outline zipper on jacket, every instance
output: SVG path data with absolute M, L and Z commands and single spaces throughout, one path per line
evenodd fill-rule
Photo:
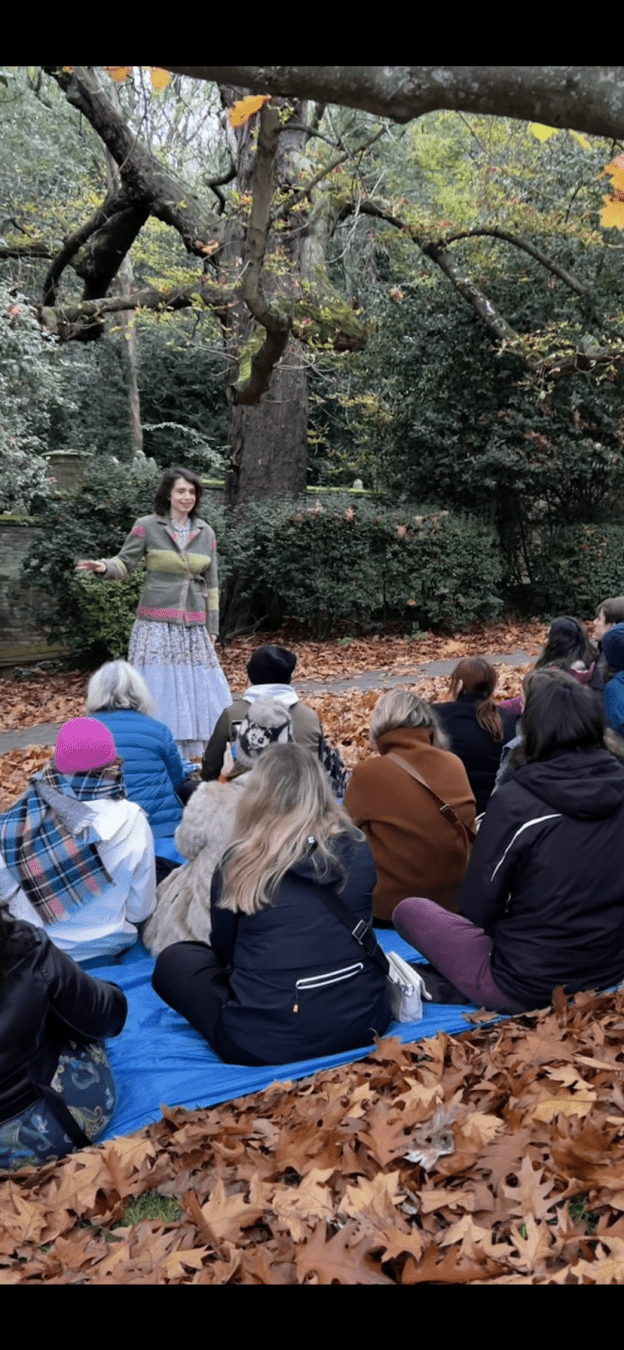
M 363 970 L 363 962 L 357 962 L 352 965 L 311 977 L 305 977 L 296 981 L 295 988 L 295 1000 L 293 1006 L 293 1013 L 299 1013 L 299 999 L 301 991 L 327 987 L 352 978 Z

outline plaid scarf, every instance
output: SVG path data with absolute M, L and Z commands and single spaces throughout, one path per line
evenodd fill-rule
M 71 910 L 96 897 L 112 880 L 98 853 L 99 839 L 88 812 L 81 803 L 104 798 L 117 799 L 126 797 L 122 766 L 118 765 L 88 773 L 61 775 L 51 762 L 46 769 L 31 778 L 27 791 L 0 819 L 0 850 L 7 866 L 46 925 L 65 919 Z M 79 844 L 76 837 L 85 830 L 87 834 Z

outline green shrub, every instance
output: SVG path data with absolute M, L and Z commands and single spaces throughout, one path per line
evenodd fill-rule
M 308 625 L 316 637 L 325 637 L 344 619 L 360 627 L 399 618 L 412 628 L 435 626 L 461 628 L 478 619 L 494 619 L 503 608 L 498 589 L 502 572 L 494 531 L 470 518 L 442 511 L 416 515 L 407 509 L 391 509 L 337 498 L 330 502 L 306 506 L 290 502 L 266 503 L 251 510 L 230 541 L 232 565 L 236 574 L 237 596 L 247 601 L 251 618 L 266 617 L 271 624 L 278 624 L 289 615 Z
M 588 616 L 594 613 L 600 601 L 610 596 L 620 595 L 624 589 L 624 523 L 581 524 L 562 527 L 534 540 L 531 552 L 531 583 L 524 587 L 527 598 L 525 604 L 536 614 L 569 613 Z

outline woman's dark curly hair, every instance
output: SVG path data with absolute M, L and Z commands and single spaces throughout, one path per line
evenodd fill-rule
M 606 726 L 600 701 L 591 689 L 581 684 L 563 670 L 552 667 L 547 669 L 535 669 L 524 680 L 525 702 L 521 720 L 522 741 L 509 755 L 509 767 L 515 769 L 526 763 L 540 761 L 557 752 L 598 748 L 605 748 L 618 759 L 624 758 L 624 742 Z
M 556 662 L 562 667 L 571 666 L 576 662 L 582 662 L 587 668 L 596 660 L 598 652 L 591 641 L 584 624 L 580 621 L 569 616 L 560 616 L 553 621 L 550 627 L 545 646 L 536 664 L 536 669 Z
M 155 515 L 166 516 L 170 513 L 171 493 L 177 478 L 183 478 L 194 487 L 196 496 L 195 505 L 190 515 L 194 517 L 198 513 L 203 493 L 203 486 L 198 476 L 188 469 L 177 466 L 173 466 L 165 470 L 157 491 L 154 506 Z

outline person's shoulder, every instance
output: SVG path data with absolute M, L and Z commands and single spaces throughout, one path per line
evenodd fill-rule
M 307 721 L 309 725 L 320 728 L 320 721 L 318 713 L 309 705 L 299 700 L 294 704 L 290 710 L 292 715 L 297 709 L 296 716 L 301 720 Z
M 378 777 L 392 776 L 394 770 L 399 768 L 391 761 L 387 763 L 387 757 L 372 752 L 368 757 L 359 761 L 353 768 L 349 782 L 355 781 L 359 783 L 368 782 Z

